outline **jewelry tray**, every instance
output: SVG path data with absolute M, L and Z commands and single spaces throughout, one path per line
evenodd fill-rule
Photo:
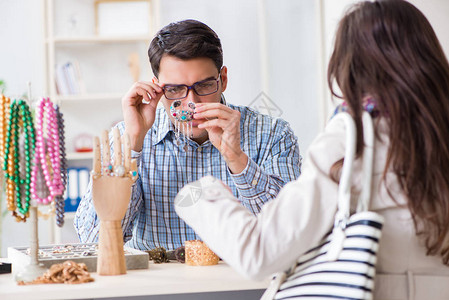
M 97 267 L 98 243 L 81 243 L 77 244 L 51 245 L 39 246 L 38 257 L 39 263 L 43 264 L 45 268 L 50 268 L 54 264 L 62 263 L 65 261 L 70 260 L 79 263 L 85 263 L 89 272 L 96 272 Z M 132 248 L 124 247 L 125 259 L 127 270 L 144 269 L 148 269 L 149 265 L 149 257 L 148 253 Z M 30 263 L 31 259 L 29 252 L 29 247 L 8 247 L 8 260 L 12 263 L 13 273 L 20 272 L 24 267 Z

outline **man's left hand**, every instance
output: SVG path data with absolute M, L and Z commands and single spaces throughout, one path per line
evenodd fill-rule
M 242 150 L 240 146 L 240 121 L 241 115 L 239 111 L 230 108 L 220 103 L 197 103 L 195 110 L 194 119 L 200 122 L 197 128 L 202 128 L 207 130 L 211 142 L 220 152 L 232 173 L 237 174 L 242 172 L 245 168 L 248 162 L 248 157 Z

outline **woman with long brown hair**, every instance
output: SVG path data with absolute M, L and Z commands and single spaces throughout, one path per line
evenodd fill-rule
M 376 211 L 385 218 L 383 233 L 378 255 L 375 299 L 445 299 L 449 297 L 449 125 L 449 65 L 441 46 L 428 20 L 417 8 L 403 0 L 362 1 L 351 7 L 340 22 L 328 71 L 328 83 L 333 95 L 344 100 L 344 107 L 356 120 L 358 140 L 357 153 L 361 154 L 363 147 L 361 115 L 368 106 L 374 120 L 376 136 L 371 204 L 370 210 Z M 208 178 L 200 180 L 204 191 L 193 209 L 177 207 L 177 212 L 222 259 L 244 274 L 260 278 L 288 268 L 303 253 L 317 243 L 331 228 L 337 206 L 338 177 L 345 148 L 345 125 L 336 118 L 330 121 L 323 133 L 318 136 L 310 147 L 299 179 L 285 186 L 276 199 L 265 205 L 257 217 L 246 211 L 218 182 Z M 355 167 L 353 188 L 359 191 L 361 170 Z M 204 192 L 212 188 L 217 196 L 210 197 Z

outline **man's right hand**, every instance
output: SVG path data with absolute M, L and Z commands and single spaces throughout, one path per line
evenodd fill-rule
M 122 107 L 126 131 L 130 137 L 131 149 L 138 152 L 142 150 L 145 136 L 154 123 L 157 105 L 163 94 L 162 88 L 157 83 L 140 81 L 133 84 L 133 85 L 122 99 Z

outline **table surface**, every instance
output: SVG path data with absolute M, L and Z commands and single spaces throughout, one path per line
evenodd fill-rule
M 150 263 L 148 270 L 129 270 L 126 275 L 112 276 L 100 276 L 96 273 L 90 273 L 96 281 L 90 283 L 80 284 L 46 284 L 21 286 L 17 285 L 12 274 L 0 274 L 0 299 L 60 299 L 68 297 L 72 299 L 116 297 L 125 297 L 151 295 L 160 295 L 194 293 L 204 293 L 266 289 L 269 283 L 269 279 L 258 281 L 249 280 L 239 274 L 221 260 L 218 265 L 210 266 L 189 266 L 176 262 L 160 264 Z

